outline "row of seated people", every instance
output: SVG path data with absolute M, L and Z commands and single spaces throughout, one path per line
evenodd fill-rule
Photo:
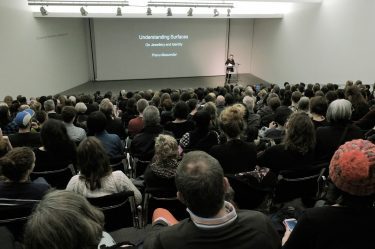
M 340 196 L 335 204 L 331 206 L 316 207 L 308 210 L 299 217 L 295 228 L 286 226 L 284 236 L 280 237 L 269 218 L 263 213 L 252 210 L 238 210 L 229 202 L 225 200 L 225 194 L 230 186 L 218 161 L 207 153 L 200 151 L 190 152 L 184 156 L 175 173 L 178 198 L 186 205 L 189 217 L 180 221 L 175 219 L 168 210 L 158 209 L 154 211 L 152 228 L 144 232 L 143 239 L 135 244 L 131 243 L 132 239 L 128 233 L 118 232 L 115 241 L 104 229 L 104 218 L 103 213 L 89 204 L 85 198 L 70 191 L 53 191 L 45 195 L 28 220 L 25 231 L 23 245 L 25 249 L 64 248 L 165 248 L 287 248 L 351 248 L 355 245 L 364 249 L 373 248 L 374 242 L 373 230 L 369 229 L 375 220 L 374 197 L 375 193 L 374 164 L 375 145 L 368 141 L 359 139 L 344 143 L 335 153 L 329 167 L 329 175 Z M 12 235 L 4 228 L 0 226 L 2 246 L 7 249 L 14 248 Z

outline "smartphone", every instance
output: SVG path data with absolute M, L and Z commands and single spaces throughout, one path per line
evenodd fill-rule
M 283 222 L 289 231 L 292 231 L 297 223 L 297 220 L 293 218 L 289 219 L 285 219 Z

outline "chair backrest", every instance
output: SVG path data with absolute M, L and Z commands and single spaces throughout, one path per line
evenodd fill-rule
M 31 180 L 35 180 L 39 177 L 43 177 L 51 186 L 57 189 L 65 189 L 69 181 L 76 173 L 74 168 L 72 164 L 70 164 L 66 167 L 61 169 L 49 171 L 37 172 L 33 171 L 30 175 Z
M 144 174 L 145 171 L 147 167 L 151 162 L 149 161 L 144 161 L 139 159 L 139 158 L 131 156 L 130 161 L 131 166 L 132 170 L 132 174 L 133 178 L 136 178 Z
M 30 200 L 14 199 L 0 198 L 0 226 L 4 226 L 8 228 L 11 233 L 12 233 L 16 240 L 19 240 L 23 234 L 24 226 L 26 223 L 28 218 L 32 212 L 33 209 L 36 204 L 39 203 L 39 200 Z
M 104 213 L 105 217 L 105 230 L 109 232 L 117 230 L 121 228 L 130 227 L 139 227 L 138 222 L 138 218 L 134 195 L 134 191 L 125 191 L 119 193 L 93 198 L 86 198 L 90 203 L 98 208 Z
M 143 206 L 143 213 L 142 218 L 143 222 L 143 226 L 146 226 L 151 220 L 153 212 L 156 208 L 164 208 L 169 210 L 174 216 L 177 220 L 181 220 L 187 218 L 188 214 L 186 211 L 186 206 L 181 203 L 177 198 L 175 190 L 171 191 L 170 189 L 160 188 L 146 188 L 145 191 Z
M 231 174 L 226 176 L 229 181 L 230 185 L 234 191 L 234 201 L 239 209 L 268 209 L 266 201 L 271 197 L 274 187 L 274 176 L 270 176 L 262 182 L 258 182 L 256 178 L 250 175 L 243 175 L 237 174 L 235 175 Z M 271 177 L 273 179 L 267 179 Z
M 296 198 L 301 198 L 304 203 L 310 205 L 314 204 L 319 194 L 321 185 L 320 183 L 326 168 L 314 167 L 310 169 L 291 171 L 281 171 L 278 177 L 278 181 L 276 185 L 274 197 L 274 202 L 279 203 L 288 201 L 292 200 Z

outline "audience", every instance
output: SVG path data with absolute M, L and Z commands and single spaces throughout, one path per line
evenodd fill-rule
M 189 248 L 276 248 L 280 248 L 280 241 L 279 237 L 268 218 L 260 212 L 248 210 L 244 211 L 236 210 L 231 203 L 224 201 L 224 194 L 228 190 L 229 186 L 228 180 L 224 177 L 223 171 L 218 161 L 204 152 L 196 152 L 187 153 L 182 160 L 177 170 L 176 177 L 177 195 L 180 200 L 187 206 L 190 217 L 178 223 L 167 210 L 162 210 L 158 209 L 154 212 L 152 233 L 145 240 L 144 248 L 147 249 L 151 248 L 155 249 L 162 248 L 167 249 L 178 248 L 182 249 Z
M 310 100 L 310 115 L 316 129 L 323 126 L 327 126 L 329 124 L 326 120 L 326 115 L 328 107 L 328 103 L 326 98 L 321 96 L 315 96 L 317 97 L 312 97 Z
M 33 169 L 35 165 L 35 156 L 33 152 L 30 148 L 24 147 L 19 147 L 11 150 L 4 156 L 0 160 L 0 165 L 2 176 L 5 177 L 5 181 L 1 182 L 0 180 L 0 198 L 19 199 L 40 200 L 49 189 L 49 185 L 44 181 L 39 179 L 34 182 L 29 181 L 29 176 Z
M 109 161 L 109 159 L 100 141 L 94 137 L 88 137 L 79 144 L 77 151 L 77 166 L 79 170 L 79 174 L 72 177 L 67 186 L 66 189 L 77 193 L 87 197 L 98 197 L 126 191 L 133 191 L 136 199 L 136 203 L 140 204 L 142 200 L 142 195 L 127 176 L 121 171 L 116 171 L 112 172 Z
M 125 130 L 123 126 L 120 118 L 118 118 L 117 110 L 115 110 L 113 103 L 108 98 L 104 98 L 101 102 L 99 106 L 99 110 L 103 113 L 105 114 L 106 119 L 106 123 L 105 130 L 109 133 L 118 135 L 123 141 L 125 138 Z
M 16 115 L 15 120 L 16 123 L 18 127 L 19 128 L 18 133 L 14 133 L 9 135 L 9 139 L 13 147 L 20 147 L 24 146 L 32 148 L 37 148 L 41 146 L 42 145 L 41 140 L 40 133 L 36 132 L 31 132 L 32 121 L 34 116 L 35 116 L 35 112 L 31 109 L 27 109 L 25 110 L 20 112 Z
M 245 142 L 241 140 L 241 136 L 246 128 L 246 123 L 244 119 L 245 109 L 242 105 L 234 105 L 224 109 L 221 113 L 219 120 L 219 125 L 226 137 L 227 142 L 223 144 L 215 145 L 209 150 L 210 155 L 217 159 L 222 167 L 225 174 L 232 174 L 254 170 L 256 163 L 256 145 Z
M 62 108 L 61 116 L 64 124 L 67 130 L 67 133 L 71 140 L 77 144 L 79 144 L 82 140 L 86 138 L 86 133 L 84 129 L 80 127 L 75 126 L 73 123 L 77 114 L 77 112 L 75 108 L 71 106 L 66 106 Z
M 193 130 L 194 128 L 194 124 L 192 121 L 188 120 L 187 119 L 189 112 L 189 105 L 182 101 L 179 101 L 175 106 L 173 110 L 173 115 L 175 119 L 165 125 L 165 130 L 170 131 L 178 141 L 180 140 L 185 133 Z
M 155 154 L 153 158 L 149 167 L 147 167 L 144 176 L 146 188 L 160 188 L 164 189 L 170 193 L 176 194 L 175 180 L 175 176 L 179 158 L 178 148 L 178 144 L 175 138 L 169 135 L 160 134 L 155 140 Z
M 46 100 L 43 105 L 44 109 L 47 113 L 49 119 L 54 119 L 61 120 L 61 115 L 57 113 L 56 114 L 56 109 L 54 100 L 50 99 Z
M 375 165 L 375 145 L 368 141 L 362 140 L 352 140 L 339 147 L 333 157 L 329 167 L 329 176 L 335 186 L 341 194 L 337 203 L 332 206 L 326 206 L 313 208 L 308 210 L 299 218 L 296 226 L 292 231 L 286 230 L 283 240 L 284 245 L 283 248 L 287 249 L 314 248 L 312 249 L 335 248 L 354 248 L 369 249 L 374 247 L 375 239 L 371 228 L 375 221 L 375 210 L 373 205 L 375 198 L 375 175 L 373 174 Z
M 41 135 L 42 147 L 34 149 L 35 156 L 36 158 L 34 171 L 38 172 L 42 172 L 56 170 L 66 168 L 70 164 L 75 163 L 76 157 L 76 147 L 73 141 L 71 141 L 67 133 L 66 127 L 64 125 L 61 121 L 54 119 L 49 119 L 43 126 L 41 130 Z
M 130 138 L 134 138 L 135 135 L 140 133 L 144 127 L 143 116 L 144 109 L 149 105 L 148 101 L 145 99 L 140 99 L 139 101 L 138 99 L 136 106 L 137 106 L 137 110 L 139 114 L 138 116 L 130 120 L 128 126 L 128 133 Z
M 68 191 L 60 191 L 49 192 L 36 207 L 29 219 L 26 226 L 24 238 L 24 249 L 67 249 L 65 248 L 84 249 L 109 248 L 116 244 L 110 235 L 104 231 L 104 216 L 102 212 L 91 205 L 86 199 L 81 196 Z

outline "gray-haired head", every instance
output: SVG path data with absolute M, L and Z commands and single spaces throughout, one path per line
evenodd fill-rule
M 53 111 L 55 111 L 55 104 L 53 100 L 51 99 L 47 100 L 46 100 L 43 105 L 44 105 L 44 108 L 46 112 Z
M 160 114 L 158 108 L 157 108 L 154 106 L 148 106 L 144 109 L 143 114 L 143 116 L 144 126 L 152 126 L 159 125 L 160 123 Z
M 309 98 L 304 96 L 305 97 L 301 97 L 298 103 L 298 111 L 302 111 L 308 113 L 309 111 L 310 100 Z
M 243 104 L 245 104 L 245 105 L 249 110 L 253 110 L 255 105 L 255 101 L 253 97 L 249 96 L 245 96 L 243 99 Z
M 149 106 L 149 104 L 147 100 L 142 98 L 143 99 L 139 99 L 136 104 L 137 108 L 137 111 L 141 114 L 142 114 L 147 106 Z
M 335 123 L 347 122 L 350 121 L 352 113 L 352 106 L 351 102 L 345 99 L 339 99 L 334 101 L 329 104 L 326 117 L 328 122 Z
M 24 243 L 26 249 L 54 249 L 77 248 L 87 249 L 92 248 L 97 248 L 102 236 L 104 221 L 104 217 L 103 213 L 94 207 L 82 196 L 70 191 L 62 190 L 53 191 L 44 196 L 43 200 L 39 203 L 30 217 L 25 228 Z

